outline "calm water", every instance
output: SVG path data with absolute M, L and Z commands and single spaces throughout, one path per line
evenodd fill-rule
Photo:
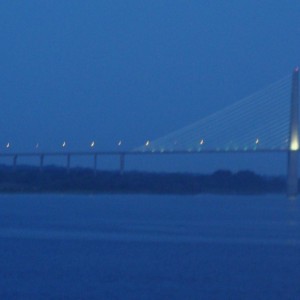
M 0 299 L 218 299 L 300 299 L 300 200 L 289 201 L 282 196 L 247 197 L 237 196 L 106 196 L 79 196 L 35 195 L 9 196 L 1 195 L 0 203 Z

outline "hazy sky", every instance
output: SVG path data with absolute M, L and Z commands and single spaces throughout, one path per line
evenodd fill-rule
M 88 0 L 27 1 L 19 0 L 12 1 L 0 0 L 0 96 L 1 100 L 0 121 L 0 150 L 5 151 L 5 143 L 11 141 L 12 149 L 31 150 L 38 141 L 42 149 L 57 150 L 63 140 L 67 140 L 70 149 L 86 150 L 90 141 L 95 139 L 97 150 L 115 149 L 118 140 L 123 140 L 126 149 L 141 145 L 146 139 L 153 139 L 197 120 L 264 87 L 290 73 L 295 65 L 300 64 L 300 1 L 276 1 L 240 0 L 223 1 L 177 0 Z

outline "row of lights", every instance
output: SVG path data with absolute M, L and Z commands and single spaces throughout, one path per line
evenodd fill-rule
M 91 147 L 89 148 L 94 148 L 96 144 L 96 142 L 95 141 L 91 141 L 89 146 Z M 65 141 L 63 141 L 61 145 L 62 148 L 66 148 L 67 146 L 67 142 Z M 11 148 L 11 143 L 9 142 L 4 146 L 8 149 Z M 117 142 L 117 146 L 120 146 L 124 143 L 121 140 Z M 37 150 L 40 146 L 40 144 L 38 143 L 36 143 L 35 147 Z
M 90 148 L 94 148 L 96 144 L 96 143 L 94 140 L 90 142 Z M 65 141 L 63 141 L 61 145 L 62 148 L 66 148 L 67 146 L 67 142 Z M 144 145 L 144 146 L 149 147 L 150 145 L 150 140 L 147 140 Z M 117 142 L 117 146 L 121 146 L 123 144 L 122 140 L 120 140 Z M 200 145 L 204 145 L 205 142 L 204 139 L 201 139 L 199 142 Z M 6 147 L 7 149 L 11 147 L 11 143 L 9 141 L 6 145 Z M 260 142 L 259 138 L 258 137 L 255 141 L 255 143 L 257 146 Z M 35 146 L 36 150 L 37 149 L 41 146 L 40 145 L 38 142 Z M 175 141 L 174 144 L 177 144 L 177 141 Z
M 148 139 L 145 143 L 146 148 L 147 147 L 150 146 L 150 142 Z M 255 143 L 257 146 L 260 142 L 261 141 L 257 138 L 255 142 Z M 204 143 L 204 139 L 201 139 L 199 142 L 200 145 L 203 145 Z M 174 144 L 177 144 L 177 141 L 175 141 Z
M 90 143 L 90 147 L 93 148 L 95 147 L 95 141 L 93 141 Z M 63 141 L 62 146 L 61 144 L 62 148 L 65 148 L 67 145 L 66 141 Z M 146 147 L 150 145 L 150 140 L 147 140 L 145 143 L 145 145 Z M 204 141 L 202 138 L 199 143 L 201 145 L 205 144 L 204 143 Z M 117 145 L 120 146 L 122 145 L 122 141 L 120 141 L 122 140 L 118 141 Z M 10 146 L 11 146 L 9 142 L 6 144 L 6 148 L 10 148 Z M 258 138 L 257 138 L 255 142 L 255 144 L 259 144 L 259 142 L 260 142 Z M 35 147 L 38 148 L 39 148 L 39 143 L 37 143 Z M 176 142 L 175 142 L 176 144 L 178 143 Z

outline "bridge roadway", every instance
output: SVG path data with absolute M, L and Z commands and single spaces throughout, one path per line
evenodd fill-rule
M 43 170 L 45 157 L 54 157 L 61 156 L 66 157 L 66 167 L 68 173 L 70 171 L 71 163 L 71 157 L 80 156 L 92 156 L 94 161 L 93 168 L 95 174 L 97 171 L 97 160 L 99 156 L 119 156 L 119 171 L 122 175 L 125 169 L 125 157 L 127 156 L 154 155 L 186 155 L 209 154 L 217 154 L 226 153 L 237 154 L 241 153 L 245 154 L 250 153 L 281 153 L 285 152 L 288 153 L 289 149 L 268 149 L 258 148 L 256 149 L 246 149 L 227 150 L 223 149 L 217 150 L 208 149 L 184 151 L 165 151 L 159 150 L 137 151 L 100 151 L 96 152 L 88 151 L 68 151 L 46 152 L 8 152 L 0 153 L 0 157 L 11 157 L 13 160 L 13 167 L 16 168 L 17 166 L 17 162 L 19 157 L 37 157 L 39 160 L 39 167 L 41 172 Z

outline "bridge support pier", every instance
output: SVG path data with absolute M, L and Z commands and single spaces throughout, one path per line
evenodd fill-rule
M 298 191 L 298 162 L 299 140 L 299 81 L 299 69 L 298 67 L 294 69 L 292 81 L 291 104 L 290 132 L 289 141 L 288 161 L 287 180 L 287 194 L 289 198 L 297 197 Z
M 44 160 L 44 154 L 41 154 L 40 157 L 40 165 L 39 163 L 40 172 L 44 171 L 43 170 Z
M 97 154 L 94 154 L 94 175 L 98 174 L 97 173 Z
M 67 154 L 67 171 L 68 175 L 70 172 L 70 168 L 71 158 L 71 154 Z
M 13 169 L 16 170 L 17 165 L 17 161 L 18 155 L 14 155 L 13 160 Z
M 125 164 L 125 154 L 123 153 L 121 154 L 120 155 L 120 167 L 119 171 L 122 176 L 124 174 Z

